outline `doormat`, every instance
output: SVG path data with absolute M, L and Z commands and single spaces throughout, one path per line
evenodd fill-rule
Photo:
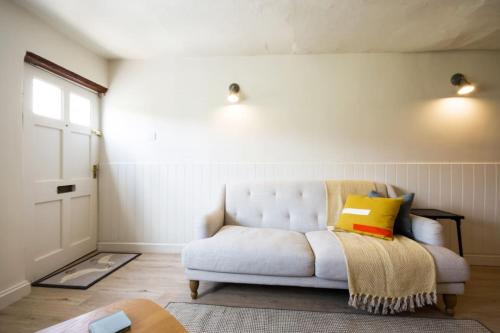
M 125 265 L 140 255 L 140 253 L 119 253 L 101 252 L 84 261 L 73 265 L 67 268 L 62 271 L 58 270 L 32 283 L 32 286 L 41 287 L 77 289 L 85 290 L 91 286 L 112 273 L 121 267 Z

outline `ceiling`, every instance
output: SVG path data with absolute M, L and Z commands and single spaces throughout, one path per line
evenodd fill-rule
M 60 31 L 107 58 L 147 58 L 165 54 L 182 55 L 250 55 L 273 54 L 309 54 L 347 52 L 412 52 L 475 49 L 490 50 L 500 50 L 500 0 L 82 0 L 12 0 L 40 17 Z

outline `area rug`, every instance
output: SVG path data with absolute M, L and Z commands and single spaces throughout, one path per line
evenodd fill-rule
M 190 333 L 207 332 L 205 333 L 246 332 L 288 332 L 292 333 L 313 332 L 317 333 L 326 332 L 341 332 L 352 333 L 365 332 L 390 333 L 394 332 L 425 333 L 435 332 L 444 333 L 485 333 L 490 331 L 477 321 L 471 320 L 439 319 L 416 317 L 368 315 L 348 313 L 334 313 L 271 309 L 220 306 L 190 303 L 169 303 L 166 307 L 181 323 Z
M 34 286 L 43 287 L 77 289 L 86 289 L 128 263 L 140 255 L 139 253 L 120 253 L 100 252 L 94 256 L 78 263 L 78 262 L 63 270 L 59 270 L 31 284 Z

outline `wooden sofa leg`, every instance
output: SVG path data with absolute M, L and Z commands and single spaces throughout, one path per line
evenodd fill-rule
M 191 298 L 193 299 L 197 299 L 198 293 L 199 281 L 195 280 L 190 280 L 189 283 L 190 288 L 191 292 Z
M 450 315 L 453 315 L 454 313 L 454 309 L 457 303 L 457 295 L 451 294 L 443 294 L 443 298 L 445 306 L 445 312 Z

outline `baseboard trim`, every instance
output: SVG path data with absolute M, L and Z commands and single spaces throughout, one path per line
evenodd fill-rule
M 467 255 L 467 253 L 464 257 L 470 265 L 487 266 L 500 266 L 500 255 L 487 255 L 473 254 Z
M 4 290 L 0 291 L 0 310 L 15 302 L 25 296 L 29 295 L 31 288 L 30 281 L 24 280 Z
M 186 244 L 180 243 L 153 243 L 131 242 L 98 242 L 98 251 L 106 251 L 127 252 L 127 251 L 143 253 L 180 253 L 185 245 Z

